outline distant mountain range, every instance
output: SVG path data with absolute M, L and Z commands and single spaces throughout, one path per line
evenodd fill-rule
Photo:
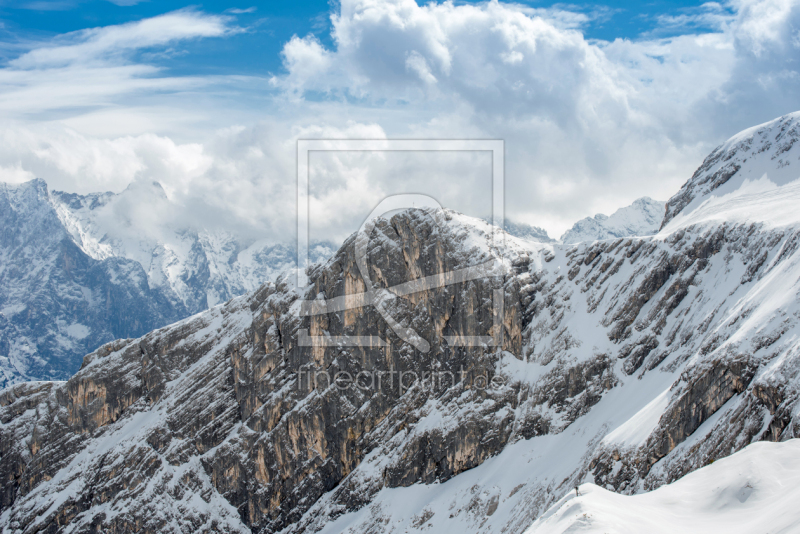
M 610 216 L 600 214 L 580 220 L 569 230 L 560 237 L 560 243 L 571 244 L 633 236 L 644 236 L 656 234 L 664 217 L 665 201 L 656 201 L 648 197 L 644 197 L 634 201 L 631 205 L 619 209 Z
M 164 226 L 145 229 L 140 226 L 147 216 L 127 217 L 133 210 L 156 212 L 174 210 L 160 185 L 135 183 L 121 193 L 100 193 L 81 195 L 49 190 L 44 180 L 38 179 L 18 185 L 0 184 L 0 387 L 22 380 L 41 379 L 66 379 L 78 369 L 84 355 L 112 339 L 134 337 L 204 310 L 257 287 L 296 263 L 294 246 L 243 239 L 226 232 L 210 232 Z M 313 261 L 330 256 L 334 245 L 316 244 L 310 252 Z
M 0 265 L 0 387 L 24 380 L 65 379 L 77 370 L 84 355 L 112 339 L 135 337 L 253 290 L 295 265 L 296 253 L 293 245 L 243 238 L 230 232 L 201 230 L 162 220 L 164 214 L 177 210 L 158 182 L 134 182 L 121 193 L 94 193 L 83 195 L 49 190 L 45 180 L 37 179 L 18 185 L 0 184 L 0 220 L 3 224 Z M 647 235 L 657 231 L 665 204 L 644 198 L 608 217 L 600 215 L 578 222 L 565 236 L 566 242 L 587 241 L 630 235 Z M 557 243 L 542 228 L 506 220 L 504 227 L 510 235 L 541 243 Z M 336 246 L 324 241 L 313 245 L 310 256 L 312 263 L 332 256 Z
M 508 234 L 525 239 L 537 242 L 546 243 L 554 243 L 558 241 L 550 237 L 545 229 L 524 223 L 519 223 L 509 220 L 504 220 L 503 228 Z
M 546 231 L 542 228 L 523 223 L 506 220 L 504 224 L 504 229 L 508 234 L 531 241 L 543 243 L 555 243 L 572 244 L 634 236 L 647 236 L 657 233 L 664 217 L 665 206 L 666 202 L 653 200 L 647 196 L 636 200 L 630 205 L 619 209 L 610 216 L 598 214 L 593 217 L 587 217 L 577 222 L 558 239 L 551 238 Z

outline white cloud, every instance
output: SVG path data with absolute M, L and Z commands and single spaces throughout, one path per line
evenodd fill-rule
M 731 28 L 736 60 L 728 80 L 715 92 L 711 92 L 703 106 L 705 111 L 703 118 L 713 123 L 717 130 L 727 130 L 760 123 L 785 113 L 797 110 L 800 99 L 800 49 L 797 38 L 800 27 L 800 2 L 789 0 L 735 0 L 732 4 L 737 9 L 737 17 Z
M 342 0 L 339 12 L 332 17 L 334 48 L 326 49 L 315 39 L 294 38 L 283 50 L 287 74 L 272 81 L 297 98 L 305 92 L 329 94 L 328 113 L 346 106 L 350 117 L 366 121 L 380 106 L 386 118 L 381 121 L 389 136 L 419 135 L 449 137 L 470 132 L 475 136 L 507 139 L 508 212 L 559 232 L 575 219 L 600 211 L 609 212 L 641 195 L 667 199 L 688 177 L 715 143 L 742 128 L 793 110 L 797 104 L 796 63 L 778 64 L 796 53 L 790 50 L 798 32 L 792 21 L 798 2 L 779 1 L 709 4 L 660 21 L 662 28 L 689 32 L 671 38 L 657 38 L 659 31 L 642 40 L 587 41 L 580 30 L 588 17 L 566 17 L 567 11 L 537 10 L 494 1 L 475 5 L 444 3 L 417 4 L 414 0 Z M 787 96 L 775 104 L 756 104 L 754 100 L 783 92 Z M 410 123 L 409 110 L 419 114 L 421 121 Z M 749 81 L 744 73 L 762 72 Z M 758 58 L 762 66 L 753 65 L 749 57 Z
M 182 10 L 125 24 L 88 29 L 62 35 L 52 40 L 28 45 L 29 50 L 9 62 L 0 71 L 0 110 L 5 118 L 29 118 L 46 113 L 55 114 L 67 112 L 70 116 L 81 115 L 75 110 L 95 110 L 99 108 L 126 105 L 120 100 L 139 95 L 161 95 L 210 88 L 214 85 L 228 83 L 230 79 L 222 77 L 174 76 L 166 75 L 160 68 L 137 59 L 138 53 L 169 47 L 192 39 L 224 37 L 240 31 L 228 16 L 212 15 L 193 10 Z
M 594 17 L 614 16 L 607 12 L 575 13 L 568 8 L 538 9 L 492 1 L 479 4 L 430 3 L 421 6 L 413 0 L 342 0 L 330 19 L 334 47 L 328 48 L 315 36 L 293 36 L 281 50 L 285 72 L 266 81 L 254 78 L 172 77 L 141 58 L 142 50 L 157 53 L 188 39 L 221 37 L 240 31 L 228 17 L 185 10 L 130 24 L 77 32 L 37 46 L 0 70 L 0 112 L 19 121 L 0 128 L 0 176 L 14 181 L 33 173 L 66 190 L 86 192 L 101 189 L 121 190 L 131 181 L 159 180 L 184 213 L 181 220 L 209 221 L 279 237 L 294 236 L 295 139 L 328 137 L 501 138 L 506 140 L 506 214 L 545 227 L 556 236 L 582 216 L 612 211 L 640 196 L 667 199 L 690 175 L 713 145 L 740 129 L 795 109 L 799 101 L 800 21 L 798 2 L 737 0 L 708 5 L 660 20 L 660 30 L 634 40 L 589 41 L 580 30 Z M 320 228 L 336 238 L 355 228 L 380 194 L 425 188 L 461 210 L 483 215 L 485 194 L 480 192 L 482 165 L 468 159 L 399 161 L 390 157 L 340 155 L 318 161 L 328 171 L 312 201 Z M 243 105 L 238 94 L 261 95 L 259 105 Z M 683 35 L 660 38 L 667 31 Z
M 4 182 L 8 183 L 17 184 L 32 180 L 36 176 L 31 172 L 23 168 L 19 162 L 15 165 L 5 166 L 0 166 L 0 182 Z
M 412 51 L 407 55 L 405 65 L 407 69 L 417 74 L 422 82 L 429 85 L 433 85 L 437 83 L 437 78 L 433 76 L 425 58 L 415 51 Z
M 272 78 L 272 83 L 288 90 L 298 90 L 303 92 L 314 88 L 314 81 L 316 77 L 325 75 L 331 67 L 331 54 L 324 48 L 316 37 L 310 36 L 301 39 L 294 35 L 289 42 L 283 47 L 282 53 L 284 64 L 291 74 L 283 79 Z
M 128 52 L 154 46 L 163 46 L 177 41 L 196 38 L 225 36 L 239 30 L 229 26 L 229 19 L 218 15 L 211 15 L 191 10 L 182 10 L 125 24 L 82 30 L 66 34 L 60 37 L 55 44 L 37 47 L 8 63 L 14 69 L 27 69 L 49 67 L 56 67 L 114 59 Z
M 690 8 L 684 8 L 681 13 L 674 15 L 663 14 L 658 16 L 658 26 L 648 34 L 653 35 L 662 34 L 667 31 L 671 32 L 690 33 L 700 30 L 713 30 L 719 32 L 729 31 L 730 24 L 737 18 L 730 4 L 721 4 L 717 2 L 707 2 L 698 7 Z
M 248 8 L 230 8 L 226 10 L 227 13 L 238 14 L 249 14 L 254 13 L 257 11 L 257 7 L 253 6 L 252 6 Z

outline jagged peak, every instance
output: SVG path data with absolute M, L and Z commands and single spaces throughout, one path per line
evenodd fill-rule
M 17 183 L 2 182 L 3 188 L 9 193 L 13 192 L 20 193 L 24 193 L 28 191 L 35 191 L 41 194 L 47 194 L 48 188 L 47 182 L 41 178 L 37 177 L 28 181 Z

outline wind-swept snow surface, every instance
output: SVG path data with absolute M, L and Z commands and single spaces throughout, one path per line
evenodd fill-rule
M 532 525 L 525 534 L 565 534 L 571 532 L 590 534 L 675 534 L 751 534 L 756 533 L 775 534 L 800 532 L 800 438 L 781 443 L 755 443 L 736 453 L 687 475 L 675 482 L 648 493 L 631 496 L 621 495 L 589 483 L 580 486 L 578 497 L 573 490 L 566 495 Z

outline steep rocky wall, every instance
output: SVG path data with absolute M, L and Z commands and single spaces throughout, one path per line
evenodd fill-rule
M 513 517 L 501 525 L 514 533 L 574 482 L 589 476 L 620 491 L 636 491 L 668 482 L 691 468 L 744 446 L 752 439 L 779 439 L 797 433 L 797 362 L 794 340 L 798 319 L 758 296 L 786 283 L 778 275 L 797 272 L 798 231 L 725 224 L 684 229 L 664 237 L 607 241 L 573 247 L 529 244 L 507 237 L 499 250 L 503 259 L 492 276 L 387 300 L 390 315 L 431 342 L 427 353 L 401 341 L 374 307 L 301 317 L 298 299 L 330 299 L 364 289 L 351 238 L 331 260 L 308 271 L 310 287 L 300 296 L 290 275 L 249 295 L 136 340 L 118 340 L 87 356 L 81 370 L 67 382 L 27 384 L 5 390 L 0 397 L 1 522 L 12 532 L 56 531 L 67 523 L 76 531 L 143 532 L 215 530 L 269 532 L 314 532 L 335 518 L 379 501 L 388 489 L 453 480 L 522 441 L 561 435 L 591 420 L 609 396 L 643 382 L 664 385 L 668 394 L 656 424 L 641 444 L 620 444 L 602 437 L 615 427 L 599 418 L 580 457 L 554 479 L 527 482 L 502 500 L 489 490 L 455 500 L 452 515 L 465 517 L 467 531 L 480 532 L 488 518 Z M 370 280 L 383 288 L 490 260 L 489 227 L 448 212 L 444 227 L 429 212 L 409 211 L 377 224 L 368 249 Z M 444 338 L 497 335 L 491 303 L 498 287 L 504 292 L 503 347 L 451 347 Z M 299 331 L 320 337 L 381 335 L 387 346 L 301 346 Z M 385 532 L 377 513 L 361 532 Z M 432 518 L 420 509 L 416 529 Z

